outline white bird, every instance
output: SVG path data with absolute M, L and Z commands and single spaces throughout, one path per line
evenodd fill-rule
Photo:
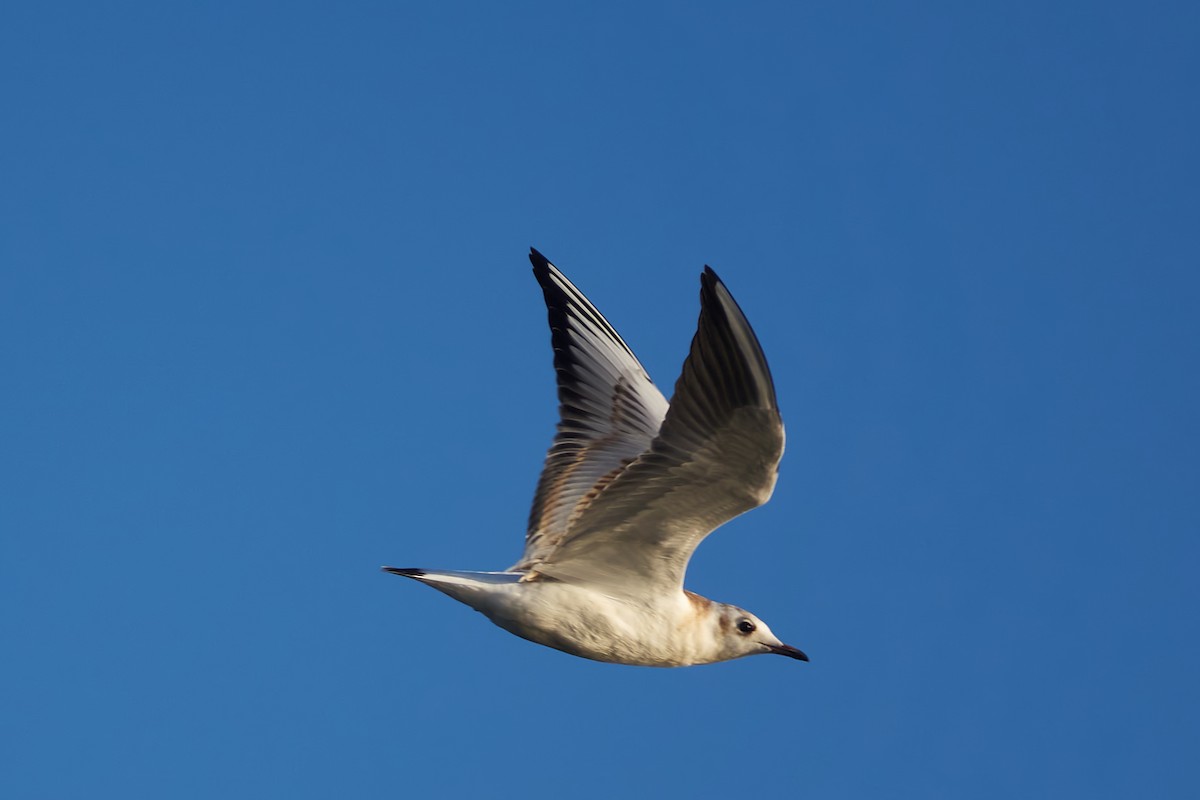
M 474 572 L 384 567 L 384 571 L 418 580 L 479 611 L 499 627 L 528 640 L 589 659 L 622 664 L 665 667 L 711 663 L 769 652 L 807 661 L 803 651 L 782 643 L 758 617 L 738 607 L 710 600 L 682 588 L 687 564 L 698 543 L 723 523 L 766 502 L 772 494 L 784 445 L 784 431 L 768 366 L 754 332 L 730 293 L 709 266 L 701 275 L 701 309 L 698 328 L 669 405 L 621 337 L 577 288 L 536 249 L 529 255 L 548 308 L 561 417 L 536 490 L 522 559 L 504 572 Z

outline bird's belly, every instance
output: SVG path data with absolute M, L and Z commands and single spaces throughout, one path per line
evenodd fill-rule
M 669 667 L 693 663 L 679 647 L 678 626 L 671 623 L 669 610 L 617 599 L 575 586 L 559 583 L 523 584 L 522 594 L 493 609 L 482 610 L 494 624 L 522 638 L 581 657 L 599 661 L 632 665 Z

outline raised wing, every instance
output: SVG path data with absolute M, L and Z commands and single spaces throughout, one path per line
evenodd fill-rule
M 549 577 L 605 587 L 610 592 L 641 596 L 682 588 L 687 563 L 699 542 L 722 523 L 767 501 L 773 490 L 784 445 L 784 433 L 771 376 L 760 346 L 746 318 L 714 271 L 706 267 L 701 279 L 701 310 L 698 327 L 662 427 L 647 451 L 604 486 L 595 501 L 581 509 L 557 548 L 546 555 L 535 571 Z
M 649 448 L 662 423 L 669 405 L 624 341 L 598 311 L 543 255 L 533 248 L 530 258 L 535 276 L 543 290 L 548 311 L 558 388 L 560 421 L 537 488 L 530 515 L 524 555 L 514 569 L 526 569 L 535 566 L 557 547 L 575 520 L 623 469 Z

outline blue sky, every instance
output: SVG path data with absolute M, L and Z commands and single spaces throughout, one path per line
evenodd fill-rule
M 6 9 L 0 31 L 0 366 L 0 641 L 0 793 L 7 797 L 731 796 L 762 792 L 824 797 L 1195 797 L 1197 724 L 1200 389 L 1197 10 L 1186 3 L 835 3 L 439 3 L 44 3 Z M 789 440 L 774 500 L 708 539 L 691 565 L 689 588 L 753 610 L 813 661 L 761 658 L 678 671 L 592 664 L 518 640 L 434 591 L 378 572 L 379 564 L 493 570 L 514 562 L 556 409 L 544 306 L 524 255 L 532 244 L 552 258 L 612 321 L 669 396 L 695 326 L 702 265 L 718 270 L 754 324 L 773 369 Z

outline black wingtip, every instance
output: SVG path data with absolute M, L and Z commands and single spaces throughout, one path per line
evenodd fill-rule
M 531 246 L 529 255 L 529 259 L 535 270 L 546 270 L 550 263 L 546 257 L 535 248 Z
M 710 266 L 705 265 L 704 270 L 701 276 L 701 295 L 714 293 L 715 287 L 719 286 L 724 287 L 724 284 L 716 272 Z
M 380 570 L 388 573 L 413 578 L 419 578 L 426 574 L 426 570 L 415 568 L 399 568 L 387 566 L 383 566 Z
M 550 282 L 550 276 L 553 270 L 553 266 L 546 257 L 535 248 L 530 247 L 529 259 L 532 265 L 532 270 L 538 282 L 545 289 Z
M 732 370 L 725 383 L 726 389 L 735 388 L 739 394 L 738 403 L 746 405 L 754 405 L 770 409 L 777 409 L 774 385 L 761 345 L 748 320 L 729 290 L 711 266 L 705 265 L 701 278 L 701 321 L 696 336 L 708 339 L 712 351 L 708 357 L 712 359 L 710 367 L 715 370 Z
M 722 287 L 724 295 L 736 306 L 736 302 L 715 271 L 710 266 L 705 265 L 701 278 L 701 293 L 702 305 L 711 307 L 724 313 L 724 308 L 716 291 L 716 287 Z

